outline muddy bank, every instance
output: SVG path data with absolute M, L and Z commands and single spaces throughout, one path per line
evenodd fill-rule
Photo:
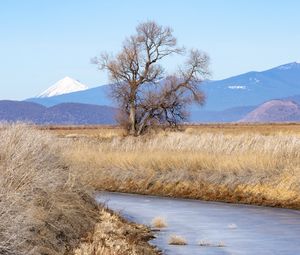
M 126 221 L 118 215 L 107 209 L 102 209 L 100 212 L 99 223 L 96 224 L 94 232 L 83 238 L 79 247 L 74 251 L 73 255 L 99 255 L 97 254 L 106 255 L 156 255 L 161 254 L 157 248 L 153 245 L 150 245 L 148 241 L 154 238 L 154 237 L 150 229 L 141 224 L 137 224 Z

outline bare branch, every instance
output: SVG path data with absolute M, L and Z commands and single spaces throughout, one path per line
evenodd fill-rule
M 138 135 L 144 132 L 150 126 L 154 124 L 168 124 L 175 127 L 182 121 L 186 119 L 188 114 L 187 107 L 191 103 L 195 102 L 203 104 L 204 100 L 204 96 L 199 87 L 199 83 L 209 75 L 208 65 L 209 63 L 209 57 L 204 53 L 197 50 L 191 50 L 184 66 L 174 75 L 166 77 L 163 81 L 159 81 L 165 73 L 163 67 L 159 64 L 161 60 L 174 54 L 184 54 L 184 48 L 177 46 L 177 41 L 171 28 L 161 26 L 152 21 L 138 24 L 136 30 L 136 34 L 126 39 L 123 44 L 121 51 L 114 57 L 104 52 L 99 58 L 94 58 L 90 61 L 97 65 L 100 70 L 107 70 L 113 83 L 111 87 L 111 97 L 118 103 L 121 110 L 122 121 L 128 127 L 131 134 Z

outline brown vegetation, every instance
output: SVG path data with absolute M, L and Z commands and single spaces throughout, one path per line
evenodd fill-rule
M 221 123 L 219 124 L 197 124 L 193 125 L 189 124 L 179 126 L 179 130 L 187 133 L 194 134 L 208 133 L 229 134 L 234 135 L 247 134 L 274 135 L 279 135 L 283 134 L 290 135 L 300 135 L 300 123 L 271 123 L 267 124 L 259 123 Z M 103 125 L 89 126 L 79 125 L 77 126 L 39 126 L 38 128 L 43 130 L 47 130 L 56 134 L 62 137 L 71 134 L 79 136 L 89 137 L 103 139 L 107 138 L 111 138 L 115 136 L 125 136 L 126 134 L 125 130 L 118 126 L 109 126 Z M 164 129 L 162 128 L 157 128 L 151 133 L 160 132 Z
M 151 225 L 155 228 L 165 228 L 167 227 L 167 223 L 165 219 L 166 218 L 160 217 L 156 217 L 152 220 Z
M 294 124 L 260 125 L 229 125 L 219 126 L 207 125 L 183 127 L 181 132 L 173 132 L 160 130 L 142 137 L 125 137 L 122 129 L 111 127 L 89 129 L 85 128 L 51 127 L 51 131 L 58 134 L 59 139 L 44 131 L 39 131 L 32 127 L 21 125 L 1 125 L 0 130 L 0 175 L 0 254 L 64 254 L 72 252 L 72 248 L 78 245 L 81 237 L 85 236 L 75 254 L 93 254 L 91 249 L 101 254 L 158 254 L 156 250 L 145 242 L 152 236 L 147 228 L 125 222 L 119 217 L 103 209 L 99 213 L 99 208 L 94 204 L 91 194 L 94 189 L 129 192 L 169 196 L 256 204 L 285 207 L 300 208 L 300 148 L 299 125 Z M 235 228 L 233 223 L 229 228 Z
M 22 125 L 15 125 L 4 128 L 0 133 L 0 169 L 1 173 L 0 184 L 0 244 L 1 254 L 52 254 L 65 254 L 71 247 L 76 245 L 81 236 L 92 229 L 97 217 L 97 208 L 93 201 L 87 188 L 82 186 L 70 172 L 69 168 L 64 163 L 59 153 L 60 149 L 46 133 L 30 129 Z
M 270 124 L 262 123 L 224 123 L 220 124 L 211 124 L 189 125 L 185 125 L 180 127 L 188 133 L 194 134 L 205 133 L 216 133 L 236 135 L 247 134 L 253 134 L 268 135 L 266 136 L 273 135 L 289 134 L 296 135 L 300 135 L 300 123 L 268 123 Z
M 178 235 L 171 235 L 169 239 L 169 245 L 187 245 L 187 241 L 185 240 L 186 239 Z
M 283 131 L 275 132 L 276 125 L 272 125 L 273 130 L 267 125 L 263 126 L 269 134 L 252 131 L 256 125 L 248 127 L 244 125 L 227 125 L 231 131 L 215 130 L 211 128 L 212 132 L 202 131 L 207 126 L 189 127 L 183 132 L 168 132 L 162 131 L 142 137 L 116 137 L 101 139 L 89 138 L 70 140 L 70 150 L 64 154 L 66 159 L 78 168 L 84 177 L 84 181 L 90 184 L 97 189 L 115 191 L 201 199 L 274 206 L 296 208 L 300 208 L 300 187 L 299 183 L 300 171 L 300 141 L 298 130 L 298 125 L 289 125 L 295 127 L 295 135 L 292 128 L 288 129 L 288 125 L 279 126 Z M 241 132 L 240 127 L 247 132 Z
M 60 255 L 71 254 L 74 247 L 78 246 L 81 238 L 92 232 L 97 222 L 94 235 L 89 235 L 97 241 L 99 229 L 105 234 L 105 242 L 96 241 L 98 251 L 107 251 L 100 254 L 140 254 L 146 249 L 148 254 L 158 254 L 153 248 L 145 242 L 150 238 L 149 230 L 126 222 L 113 214 L 101 209 L 101 214 L 92 196 L 93 189 L 81 181 L 82 173 L 73 170 L 68 163 L 62 157 L 62 149 L 66 149 L 64 142 L 49 134 L 24 125 L 1 125 L 0 130 L 0 248 L 0 254 L 9 255 L 40 255 Z M 116 232 L 108 231 L 102 226 L 111 224 L 113 230 L 116 224 L 120 233 L 119 237 Z M 122 241 L 122 247 L 127 247 L 123 253 L 119 252 L 118 244 Z M 83 253 L 88 255 L 97 254 L 91 251 Z M 120 234 L 124 234 L 123 240 Z
M 93 233 L 91 237 L 86 238 L 75 251 L 73 255 L 153 255 L 158 254 L 160 252 L 146 242 L 153 237 L 149 229 L 142 225 L 139 225 L 126 222 L 120 217 L 114 213 L 106 210 L 101 210 L 100 215 L 100 220 L 97 224 Z

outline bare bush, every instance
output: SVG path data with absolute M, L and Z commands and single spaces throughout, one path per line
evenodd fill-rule
M 92 228 L 97 218 L 97 208 L 90 195 L 72 174 L 59 155 L 60 147 L 53 143 L 53 138 L 46 133 L 18 124 L 20 125 L 6 125 L 0 132 L 0 244 L 1 254 L 35 255 L 40 254 L 65 254 L 70 248 L 78 243 L 80 237 Z
M 156 217 L 152 220 L 151 224 L 153 227 L 158 228 L 166 228 L 168 226 L 166 221 L 165 218 L 161 217 Z
M 171 235 L 168 242 L 170 246 L 171 245 L 187 245 L 187 242 L 185 238 L 181 236 L 177 235 Z

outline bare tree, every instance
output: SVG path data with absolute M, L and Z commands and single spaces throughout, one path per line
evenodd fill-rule
M 93 59 L 93 63 L 97 64 L 100 70 L 107 70 L 113 83 L 111 86 L 111 96 L 118 104 L 121 111 L 119 122 L 126 125 L 131 135 L 140 135 L 148 128 L 155 123 L 166 124 L 176 127 L 180 121 L 186 120 L 188 114 L 186 110 L 186 106 L 194 102 L 201 104 L 204 102 L 204 95 L 199 89 L 199 85 L 203 78 L 209 74 L 208 68 L 209 58 L 206 54 L 197 50 L 191 50 L 184 66 L 178 70 L 176 74 L 170 75 L 166 75 L 163 68 L 160 64 L 161 60 L 173 54 L 184 54 L 184 49 L 177 46 L 176 38 L 173 35 L 171 28 L 160 26 L 154 22 L 146 22 L 138 25 L 136 29 L 136 34 L 126 39 L 123 45 L 121 52 L 115 56 L 110 56 L 106 53 Z

